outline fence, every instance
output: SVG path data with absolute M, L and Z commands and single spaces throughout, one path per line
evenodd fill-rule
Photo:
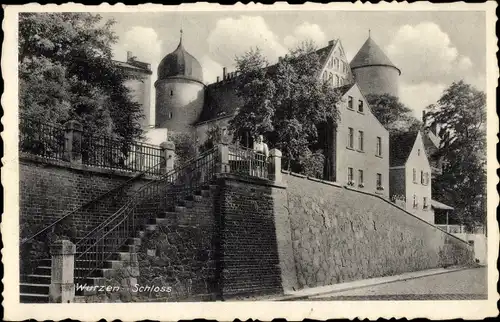
M 37 155 L 45 158 L 59 160 L 63 160 L 65 153 L 66 137 L 64 128 L 56 125 L 46 124 L 39 121 L 22 117 L 19 121 L 19 151 Z
M 162 148 L 142 142 L 128 142 L 105 136 L 97 136 L 91 133 L 83 131 L 80 124 L 75 121 L 70 121 L 63 126 L 45 123 L 25 117 L 20 117 L 19 151 L 49 159 L 76 162 L 91 166 L 108 169 L 138 172 L 147 170 L 148 174 L 157 175 L 161 174 L 159 167 L 154 167 L 155 165 L 165 161 Z
M 269 172 L 269 162 L 268 158 L 264 155 L 256 152 L 250 149 L 239 147 L 229 146 L 229 150 L 228 157 L 230 172 L 242 176 L 257 177 L 267 179 Z

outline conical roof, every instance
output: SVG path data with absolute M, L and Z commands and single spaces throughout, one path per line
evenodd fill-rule
M 158 80 L 167 79 L 165 78 L 176 76 L 182 76 L 203 82 L 203 74 L 201 65 L 194 56 L 193 56 L 185 50 L 182 44 L 182 36 L 181 36 L 179 44 L 177 48 L 171 53 L 165 56 L 161 61 L 158 67 Z
M 401 75 L 401 72 L 390 60 L 378 45 L 373 41 L 371 37 L 369 37 L 358 52 L 353 59 L 350 64 L 351 69 L 355 69 L 360 67 L 375 66 L 388 66 L 396 68 Z

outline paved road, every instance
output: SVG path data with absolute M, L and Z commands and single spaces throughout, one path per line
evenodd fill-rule
M 310 300 L 413 300 L 462 300 L 487 299 L 487 269 L 483 267 L 458 271 L 436 275 L 401 281 L 339 292 L 323 295 L 319 297 L 310 298 Z

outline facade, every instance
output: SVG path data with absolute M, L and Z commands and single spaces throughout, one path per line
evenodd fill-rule
M 341 115 L 339 123 L 336 128 L 328 127 L 325 134 L 326 161 L 325 170 L 326 178 L 354 188 L 389 196 L 390 192 L 389 167 L 389 134 L 372 113 L 364 95 L 374 92 L 387 92 L 397 96 L 399 71 L 370 37 L 353 60 L 354 66 L 348 62 L 340 40 L 331 40 L 326 47 L 318 49 L 317 53 L 323 66 L 318 80 L 331 82 L 332 87 L 340 87 L 344 97 L 339 105 Z M 201 64 L 182 46 L 182 36 L 178 47 L 162 60 L 158 68 L 158 79 L 155 83 L 156 95 L 156 129 L 166 129 L 170 132 L 180 132 L 191 133 L 200 144 L 206 141 L 208 130 L 218 127 L 222 132 L 227 131 L 230 121 L 242 103 L 235 90 L 236 80 L 238 76 L 236 72 L 229 72 L 223 67 L 222 75 L 215 83 L 204 85 Z M 365 75 L 371 80 L 364 79 Z
M 123 69 L 133 77 L 125 82 L 125 86 L 127 86 L 136 102 L 141 104 L 144 116 L 141 120 L 141 126 L 144 128 L 149 128 L 152 124 L 150 119 L 151 115 L 150 111 L 151 85 L 151 77 L 152 73 L 150 64 L 145 62 L 137 61 L 129 50 L 127 53 L 127 61 L 125 62 L 115 61 L 115 64 L 119 67 Z
M 355 80 L 359 85 L 362 91 L 365 95 L 372 94 L 389 94 L 398 97 L 399 91 L 399 84 L 398 79 L 401 73 L 401 72 L 390 60 L 370 36 L 366 41 L 350 63 L 351 69 Z
M 339 106 L 340 118 L 335 134 L 333 151 L 335 160 L 335 181 L 355 188 L 388 196 L 389 192 L 389 133 L 372 113 L 357 83 L 344 86 L 345 93 Z
M 391 134 L 390 143 L 390 195 L 393 200 L 399 202 L 405 209 L 428 222 L 434 223 L 434 212 L 431 206 L 431 168 L 424 145 L 422 133 L 420 131 L 404 133 Z

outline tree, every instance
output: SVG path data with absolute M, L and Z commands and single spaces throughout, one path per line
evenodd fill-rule
M 242 129 L 246 130 L 253 136 L 264 133 L 271 146 L 275 146 L 281 150 L 288 161 L 300 163 L 301 157 L 311 153 L 311 148 L 318 139 L 318 125 L 329 122 L 336 123 L 339 114 L 336 106 L 341 96 L 339 91 L 332 88 L 325 82 L 321 80 L 320 74 L 322 66 L 314 44 L 309 41 L 301 44 L 292 50 L 275 65 L 269 66 L 267 61 L 259 49 L 252 49 L 243 55 L 236 58 L 237 69 L 241 76 L 237 80 L 236 90 L 243 103 L 230 123 L 230 130 L 235 133 Z
M 386 129 L 392 133 L 412 131 L 421 129 L 423 124 L 417 118 L 412 115 L 412 110 L 400 102 L 398 98 L 389 94 L 369 94 L 365 96 L 370 106 L 372 112 Z
M 478 223 L 486 224 L 486 135 L 485 131 L 486 111 L 486 96 L 484 92 L 479 91 L 470 85 L 460 81 L 454 83 L 446 89 L 437 103 L 428 107 L 427 117 L 429 121 L 428 127 L 440 126 L 438 134 L 441 139 L 441 145 L 437 153 L 437 157 L 443 157 L 444 163 L 443 173 L 434 180 L 432 185 L 433 195 L 454 206 L 457 215 L 460 221 L 468 227 L 472 227 Z
M 195 136 L 188 133 L 178 132 L 180 133 L 170 133 L 169 138 L 175 145 L 175 166 L 181 166 L 185 164 L 189 160 L 197 156 L 198 154 L 198 150 Z
M 114 22 L 110 20 L 102 23 L 102 16 L 86 13 L 20 13 L 19 18 L 19 38 L 18 47 L 19 69 L 19 105 L 21 114 L 45 122 L 62 123 L 70 119 L 75 119 L 81 122 L 90 133 L 111 135 L 127 143 L 141 136 L 142 132 L 139 121 L 142 116 L 140 105 L 133 101 L 124 82 L 131 77 L 113 63 L 111 46 L 118 40 L 111 28 Z

